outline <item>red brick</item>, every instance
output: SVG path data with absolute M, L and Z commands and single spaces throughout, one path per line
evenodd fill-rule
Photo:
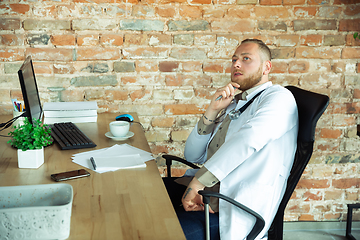
M 322 193 L 319 191 L 315 193 L 317 194 L 312 193 L 308 191 L 304 193 L 303 198 L 304 196 L 304 201 L 312 201 L 312 200 L 316 201 L 323 200 Z
M 52 35 L 51 38 L 51 43 L 55 46 L 71 46 L 75 45 L 75 40 L 76 42 L 75 36 L 71 34 L 62 34 L 60 35 Z
M 286 73 L 288 72 L 289 64 L 287 63 L 282 62 L 282 61 L 280 62 L 272 61 L 272 64 L 271 73 Z
M 210 91 L 213 89 L 205 88 L 195 88 L 195 96 L 200 99 L 206 99 L 210 100 L 212 96 L 210 93 Z
M 132 101 L 133 101 L 144 98 L 147 94 L 148 95 L 152 93 L 148 90 L 144 89 L 140 89 L 138 90 L 134 90 L 130 92 L 130 97 Z
M 346 103 L 346 113 L 351 114 L 356 114 L 360 113 L 360 102 L 354 102 L 352 103 Z
M 252 7 L 242 7 L 236 6 L 238 7 L 230 7 L 227 11 L 226 16 L 232 18 L 250 18 L 251 16 Z
M 155 8 L 157 14 L 162 17 L 166 18 L 170 18 L 174 16 L 176 12 L 175 13 L 175 8 L 172 6 L 168 6 L 164 5 L 166 6 L 159 5 L 161 6 L 157 6 L 156 9 Z
M 0 49 L 0 61 L 21 61 L 25 59 L 24 50 L 25 49 Z
M 119 46 L 123 45 L 123 35 L 121 34 L 102 34 L 100 37 L 100 42 L 102 45 L 109 46 Z
M 147 45 L 149 40 L 147 34 L 125 34 L 124 40 L 124 44 L 127 46 L 138 45 Z
M 52 74 L 53 70 L 52 72 L 52 64 L 48 62 L 33 62 L 34 70 L 35 74 Z
M 85 94 L 83 90 L 66 90 L 61 92 L 60 100 L 65 102 L 78 101 L 83 101 L 85 97 Z
M 326 180 L 307 179 L 300 179 L 297 185 L 297 188 L 314 189 L 328 188 L 330 187 L 329 180 L 324 179 Z
M 356 190 L 357 191 L 351 190 L 347 191 L 349 190 L 345 191 L 345 200 L 356 201 L 359 199 L 359 194 L 358 196 L 359 192 Z
M 307 35 L 305 36 L 301 36 L 300 41 L 301 45 L 310 46 L 321 46 L 323 41 L 323 36 L 321 35 Z
M 200 114 L 204 112 L 205 110 L 205 109 L 194 104 L 168 104 L 170 105 L 165 105 L 165 113 L 168 114 L 177 115 L 196 114 Z
M 105 90 L 103 89 L 89 89 L 85 90 L 85 99 L 90 101 L 94 100 L 97 100 L 104 99 L 105 95 Z
M 358 0 L 334 0 L 334 5 L 337 4 L 355 4 L 359 3 Z
M 288 205 L 286 209 L 287 209 L 288 212 L 295 213 L 309 213 L 310 211 L 310 205 L 308 204 L 300 204 L 302 205 L 297 204 L 296 205 L 290 206 Z
M 121 82 L 124 84 L 131 83 L 136 83 L 136 77 L 130 76 L 126 76 L 121 78 Z
M 202 16 L 202 10 L 197 6 L 193 6 L 181 5 L 179 11 L 180 16 L 183 17 L 188 18 L 186 17 L 193 18 L 201 18 Z
M 190 3 L 195 4 L 210 4 L 213 2 L 210 0 L 190 0 Z
M 317 147 L 316 148 L 322 151 L 335 151 L 339 149 L 340 147 L 340 143 L 337 141 L 324 141 L 326 142 L 317 143 Z
M 68 63 L 70 64 L 54 64 L 53 69 L 54 69 L 54 73 L 57 74 L 70 74 L 74 73 L 74 68 L 72 63 Z
M 0 18 L 0 30 L 16 30 L 20 29 L 21 25 L 21 23 L 20 19 L 16 18 Z
M 1 43 L 2 45 L 9 46 L 20 46 L 24 45 L 24 34 L 2 34 L 4 35 L 0 35 Z
M 287 18 L 289 17 L 289 13 L 286 7 L 275 7 L 277 8 L 271 7 L 255 7 L 255 14 L 256 18 L 271 19 L 278 19 Z
M 340 213 L 325 213 L 324 215 L 324 219 L 327 220 L 339 220 L 340 216 L 341 217 Z
M 96 34 L 91 34 L 87 35 L 80 35 L 78 36 L 76 41 L 77 45 L 82 46 L 95 46 L 99 44 L 99 36 Z
M 345 14 L 343 15 L 350 16 L 354 16 L 360 13 L 360 5 L 349 5 L 351 6 L 346 6 L 343 12 Z
M 325 193 L 325 199 L 323 200 L 341 200 L 342 196 L 344 191 L 342 190 L 326 190 Z
M 111 3 L 114 1 L 112 0 L 73 0 L 73 2 L 84 3 Z
M 355 99 L 360 99 L 360 89 L 354 89 L 353 96 Z
M 27 4 L 20 4 L 14 3 L 16 4 L 0 4 L 0 9 L 3 9 L 4 13 L 4 15 L 23 15 L 30 11 L 30 6 Z
M 157 72 L 159 70 L 158 63 L 152 60 L 140 60 L 135 62 L 135 68 L 137 72 Z
M 359 58 L 360 54 L 360 48 L 353 48 L 345 47 L 342 52 L 341 57 L 343 59 L 350 59 Z
M 291 61 L 289 64 L 289 73 L 305 73 L 309 71 L 309 62 L 307 61 Z
M 168 128 L 172 127 L 175 122 L 175 118 L 173 117 L 154 117 L 151 122 L 151 126 L 155 127 Z
M 341 54 L 341 49 L 333 48 L 328 48 L 330 47 L 324 48 L 323 48 L 303 47 L 298 47 L 300 48 L 296 48 L 296 58 L 310 58 L 329 59 L 335 59 L 340 58 Z
M 116 60 L 120 58 L 121 56 L 120 49 L 116 48 L 79 48 L 76 50 L 77 54 L 77 60 Z
M 346 103 L 330 103 L 328 107 L 329 111 L 331 109 L 332 111 L 331 112 L 332 114 L 347 113 L 347 107 Z
M 211 77 L 210 77 L 206 75 L 192 75 L 178 74 L 180 75 L 172 76 L 169 75 L 165 77 L 165 81 L 168 86 L 210 86 L 211 82 Z
M 139 47 L 137 48 L 127 48 L 123 49 L 123 54 L 125 59 L 132 58 L 157 58 L 165 56 L 168 56 L 169 49 L 164 47 Z
M 111 100 L 127 100 L 128 98 L 128 91 L 124 90 L 107 90 L 105 91 L 106 99 Z
M 305 4 L 305 0 L 283 0 L 283 5 L 303 5 Z
M 360 179 L 358 178 L 347 178 L 345 179 L 333 179 L 332 182 L 332 186 L 335 188 L 339 189 L 356 188 L 356 189 L 360 187 Z
M 335 139 L 340 137 L 342 135 L 342 131 L 339 129 L 332 129 L 324 128 L 320 130 L 320 134 L 321 138 L 331 138 Z
M 280 5 L 282 4 L 282 0 L 260 0 L 260 5 Z
M 171 61 L 167 61 L 165 62 L 160 62 L 159 65 L 159 70 L 162 72 L 175 72 L 179 70 L 179 62 Z
M 299 36 L 297 35 L 281 35 L 277 37 L 278 45 L 278 46 L 289 47 L 297 46 L 299 42 Z
M 254 21 L 242 19 L 240 20 L 231 20 L 233 21 L 227 20 L 214 21 L 211 23 L 211 27 L 213 31 L 217 31 L 236 32 L 252 32 L 256 30 L 256 25 Z
M 204 8 L 203 11 L 203 17 L 210 18 L 223 18 L 225 14 L 225 10 L 224 9 Z
M 301 214 L 298 220 L 301 221 L 314 221 L 315 219 L 314 220 L 314 215 L 310 214 Z
M 158 3 L 161 4 L 176 3 L 183 3 L 188 1 L 186 0 L 159 0 Z
M 356 19 L 344 19 L 339 21 L 339 31 L 360 31 L 360 18 Z
M 308 5 L 322 5 L 326 4 L 324 5 L 330 4 L 330 0 L 308 0 Z
M 317 16 L 316 15 L 318 11 L 318 7 L 294 7 L 294 15 L 298 17 L 302 17 L 306 18 L 311 17 Z
M 73 59 L 73 49 L 69 49 L 51 48 L 27 48 L 26 51 L 26 56 L 31 55 L 33 60 L 37 60 L 54 61 L 72 61 Z
M 196 61 L 191 61 L 187 62 L 182 62 L 182 70 L 185 72 L 197 72 L 202 70 L 202 62 Z
M 0 102 L 8 102 L 10 98 L 10 90 L 6 89 L 5 91 L 5 89 L 1 89 L 0 92 Z M 12 96 L 11 98 L 13 98 Z
M 18 90 L 11 90 L 10 93 L 10 98 L 15 99 L 19 99 L 17 100 L 23 101 L 23 96 L 21 91 L 20 89 Z M 6 97 L 8 97 L 7 94 Z
M 204 72 L 221 73 L 225 70 L 224 69 L 222 65 L 222 63 L 212 62 L 205 62 L 203 65 L 203 70 Z

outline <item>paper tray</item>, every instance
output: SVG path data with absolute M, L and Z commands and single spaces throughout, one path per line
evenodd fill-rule
M 0 239 L 49 239 L 65 239 L 69 237 L 70 231 L 70 223 L 73 195 L 72 185 L 60 183 L 60 184 L 33 185 L 23 186 L 0 187 Z

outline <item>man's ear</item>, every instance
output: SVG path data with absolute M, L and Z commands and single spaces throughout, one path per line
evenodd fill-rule
M 264 62 L 263 65 L 263 75 L 268 75 L 270 73 L 272 66 L 272 64 L 270 60 L 268 60 Z

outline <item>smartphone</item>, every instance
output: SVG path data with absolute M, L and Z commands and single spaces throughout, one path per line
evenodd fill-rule
M 90 176 L 90 173 L 84 169 L 78 169 L 80 170 L 76 170 L 65 172 L 53 174 L 52 173 L 51 177 L 53 180 L 58 182 L 61 181 L 69 180 L 78 178 Z

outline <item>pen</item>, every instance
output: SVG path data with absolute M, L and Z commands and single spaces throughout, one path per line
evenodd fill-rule
M 223 96 L 221 95 L 214 100 L 216 101 L 220 100 Z M 237 88 L 233 86 L 234 90 Z
M 90 157 L 90 160 L 93 166 L 94 170 L 96 170 L 96 165 L 93 157 Z

